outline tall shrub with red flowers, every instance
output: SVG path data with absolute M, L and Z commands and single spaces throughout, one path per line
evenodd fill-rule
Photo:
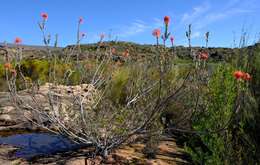
M 164 22 L 165 28 L 164 35 L 162 37 L 164 44 L 165 47 L 166 40 L 170 37 L 170 32 L 168 32 L 169 30 L 170 17 L 169 16 L 165 16 L 164 18 Z

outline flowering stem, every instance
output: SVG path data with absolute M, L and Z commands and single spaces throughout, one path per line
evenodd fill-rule
M 80 47 L 80 24 L 81 24 L 79 21 L 78 25 L 77 34 L 77 43 L 78 51 L 76 55 L 77 57 L 76 56 L 77 60 L 77 66 L 79 63 L 79 54 L 81 50 Z
M 48 64 L 51 65 L 52 59 L 52 52 L 49 46 L 50 40 L 50 36 L 47 36 L 45 32 L 46 28 L 46 20 L 42 20 L 44 21 L 41 23 L 39 23 L 39 26 L 42 33 L 44 44 L 48 53 Z M 54 64 L 53 68 L 51 67 L 49 67 L 49 78 L 48 76 L 49 80 L 47 81 L 51 82 L 51 80 L 55 80 L 55 73 L 56 59 L 56 55 L 53 57 L 55 57 L 54 60 Z M 54 79 L 51 79 L 52 78 Z
M 159 47 L 159 37 L 156 37 L 157 47 Z
M 173 42 L 171 42 L 172 48 L 172 53 L 173 57 L 175 57 L 174 52 L 175 47 L 174 46 Z
M 166 45 L 166 41 L 168 37 L 168 24 L 165 24 L 165 31 L 163 39 L 164 44 L 164 48 Z

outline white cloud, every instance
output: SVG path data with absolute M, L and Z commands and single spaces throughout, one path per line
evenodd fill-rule
M 192 8 L 192 10 L 193 11 L 184 13 L 181 20 L 181 24 L 183 25 L 192 24 L 194 29 L 197 30 L 204 28 L 210 24 L 214 23 L 233 16 L 240 14 L 245 14 L 250 13 L 255 11 L 245 6 L 252 3 L 254 0 L 243 1 L 242 3 L 242 0 L 228 0 L 227 3 L 220 8 L 214 8 L 213 9 L 214 5 L 209 3 L 209 1 L 204 2 L 201 4 Z
M 193 39 L 202 37 L 201 36 L 201 32 L 197 32 L 199 31 L 195 32 L 191 35 L 192 40 Z
M 188 24 L 192 24 L 192 38 L 195 39 L 199 39 L 204 37 L 205 32 L 209 30 L 207 27 L 218 22 L 220 22 L 225 19 L 232 19 L 230 18 L 235 17 L 243 16 L 245 15 L 256 11 L 256 8 L 251 5 L 257 3 L 256 0 L 226 0 L 226 2 L 220 5 L 219 3 L 213 1 L 207 0 L 203 0 L 205 1 L 195 6 L 191 7 L 189 11 L 187 11 L 181 15 L 181 19 L 178 24 L 175 24 L 175 31 L 177 26 L 178 27 L 179 27 L 177 31 L 176 38 L 180 38 L 179 42 L 177 43 L 182 44 L 186 44 L 185 31 L 187 30 L 187 26 Z
M 131 23 L 130 23 L 123 25 L 117 25 L 110 28 L 111 31 L 106 34 L 110 33 L 112 38 L 115 39 L 126 39 L 126 38 L 138 35 L 140 35 L 140 33 L 144 33 L 148 31 L 150 31 L 152 34 L 152 30 L 156 28 L 162 28 L 163 26 L 163 22 L 162 20 L 158 18 L 155 18 L 149 22 L 145 22 L 145 21 L 139 19 L 135 20 Z M 88 35 L 88 40 L 94 42 L 99 40 L 99 34 L 93 33 Z
M 140 33 L 144 32 L 151 27 L 147 25 L 144 21 L 140 20 L 135 20 L 135 21 L 128 25 L 126 25 L 119 27 L 116 33 L 117 36 L 121 38 L 122 37 L 124 38 L 136 35 Z
M 188 13 L 188 12 L 183 14 L 181 21 L 181 23 L 185 23 L 184 24 L 188 23 L 192 23 L 197 19 L 210 10 L 211 7 L 209 3 L 204 3 L 198 6 L 193 7 L 192 12 Z
M 238 14 L 241 14 L 250 13 L 254 11 L 252 10 L 237 8 L 230 8 L 232 9 L 227 9 L 221 12 L 222 11 L 216 12 L 210 12 L 194 23 L 194 25 L 197 29 L 201 29 L 207 26 L 208 25 L 213 23 L 224 19 L 229 18 Z

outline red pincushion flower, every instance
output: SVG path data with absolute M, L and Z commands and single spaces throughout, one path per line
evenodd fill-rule
M 83 17 L 80 17 L 79 20 L 79 24 L 82 24 L 84 20 Z
M 5 63 L 4 66 L 4 68 L 8 70 L 12 68 L 12 65 L 9 63 Z
M 161 33 L 160 29 L 155 29 L 152 34 L 153 36 L 159 38 L 161 34 Z
M 252 79 L 251 75 L 248 73 L 243 73 L 242 79 L 246 81 L 248 81 Z
M 16 37 L 14 41 L 15 44 L 21 44 L 22 43 L 22 39 L 18 37 Z
M 164 19 L 165 26 L 166 25 L 168 25 L 170 21 L 170 17 L 169 16 L 165 16 Z
M 48 14 L 46 13 L 41 13 L 41 16 L 45 22 L 48 18 Z
M 235 71 L 233 74 L 233 75 L 238 81 L 240 79 L 244 76 L 244 72 L 240 71 Z
M 209 54 L 206 52 L 201 52 L 200 55 L 200 59 L 203 60 L 207 60 L 209 58 Z

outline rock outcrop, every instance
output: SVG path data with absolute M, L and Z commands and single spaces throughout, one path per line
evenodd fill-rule
M 15 104 L 11 101 L 10 94 L 6 92 L 0 92 L 0 131 L 9 131 L 17 129 L 24 129 L 31 130 L 40 129 L 34 126 L 30 121 L 35 121 L 40 122 L 46 122 L 39 118 L 39 114 L 32 110 L 33 108 L 37 110 L 41 111 L 49 115 L 54 115 L 61 118 L 64 123 L 73 121 L 78 117 L 78 113 L 73 112 L 69 107 L 76 106 L 84 106 L 84 110 L 90 109 L 95 102 L 98 92 L 93 85 L 87 84 L 83 84 L 75 86 L 71 86 L 55 85 L 47 83 L 44 85 L 39 87 L 38 89 L 29 91 L 29 90 L 19 92 L 17 96 L 19 101 L 20 107 L 24 107 L 23 110 L 19 108 L 15 108 Z M 52 102 L 50 101 L 50 97 L 52 98 Z

